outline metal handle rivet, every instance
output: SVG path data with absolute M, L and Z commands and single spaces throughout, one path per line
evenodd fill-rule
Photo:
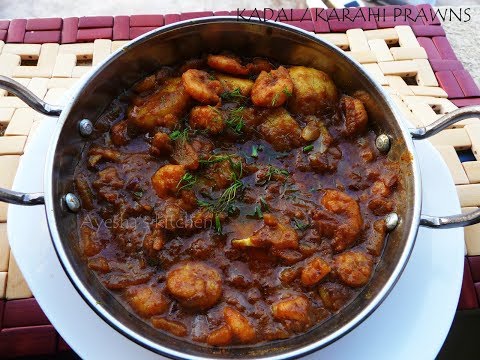
M 398 214 L 393 212 L 393 213 L 388 214 L 385 218 L 385 223 L 388 231 L 391 231 L 395 229 L 398 224 L 399 220 Z
M 383 153 L 387 153 L 390 149 L 391 144 L 390 143 L 390 139 L 387 135 L 383 134 L 381 134 L 376 138 L 375 143 L 375 144 L 378 150 Z
M 67 207 L 70 211 L 75 213 L 79 211 L 81 207 L 81 205 L 80 201 L 76 195 L 71 193 L 67 193 L 64 198 L 65 203 Z
M 81 136 L 86 137 L 90 136 L 93 132 L 93 126 L 92 122 L 88 119 L 84 119 L 79 122 L 79 131 L 81 135 Z

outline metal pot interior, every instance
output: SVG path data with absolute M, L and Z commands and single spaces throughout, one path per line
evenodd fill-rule
M 45 186 L 48 218 L 55 247 L 66 271 L 79 292 L 97 313 L 128 337 L 156 351 L 172 357 L 232 358 L 289 357 L 312 351 L 333 341 L 353 328 L 371 313 L 385 297 L 394 285 L 407 261 L 412 248 L 417 230 L 420 207 L 420 184 L 411 141 L 392 105 L 381 90 L 357 64 L 348 59 L 342 51 L 315 38 L 300 30 L 278 24 L 249 21 L 238 21 L 234 18 L 209 18 L 176 24 L 146 35 L 130 44 L 118 52 L 83 82 L 62 113 L 58 130 L 54 137 L 58 143 L 52 146 L 47 163 Z M 274 59 L 281 63 L 310 66 L 327 72 L 341 89 L 349 93 L 361 89 L 366 90 L 374 100 L 368 106 L 370 120 L 378 131 L 389 135 L 393 141 L 389 156 L 396 160 L 402 159 L 402 189 L 399 193 L 397 212 L 401 220 L 400 224 L 390 235 L 382 258 L 371 281 L 357 298 L 332 318 L 303 335 L 287 340 L 255 346 L 240 346 L 223 350 L 208 348 L 163 334 L 128 312 L 100 283 L 80 258 L 76 248 L 77 240 L 76 217 L 62 206 L 62 196 L 73 189 L 73 173 L 86 141 L 78 134 L 78 122 L 85 117 L 95 121 L 115 98 L 136 81 L 163 65 L 169 65 L 206 53 L 229 50 L 245 56 L 262 56 Z

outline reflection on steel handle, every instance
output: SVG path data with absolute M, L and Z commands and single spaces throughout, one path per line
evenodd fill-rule
M 439 119 L 433 123 L 425 127 L 410 129 L 411 134 L 413 139 L 424 139 L 434 135 L 438 133 L 444 129 L 462 120 L 463 120 L 480 116 L 480 108 L 479 104 L 474 106 L 469 106 L 458 109 L 451 112 L 443 116 Z
M 51 105 L 46 103 L 21 84 L 7 77 L 0 75 L 0 89 L 3 89 L 17 96 L 33 109 L 45 115 L 50 116 L 59 116 L 62 110 L 62 108 L 58 106 Z
M 435 216 L 421 215 L 420 224 L 424 226 L 436 228 L 449 228 L 462 227 L 475 224 L 480 222 L 480 209 L 468 213 L 449 216 L 437 217 Z
M 425 139 L 438 133 L 442 130 L 462 120 L 480 116 L 480 106 L 469 106 L 455 110 L 441 117 L 441 118 L 430 125 L 423 128 L 409 129 L 413 139 Z M 421 215 L 420 224 L 427 227 L 438 228 L 447 228 L 462 227 L 475 224 L 480 222 L 480 209 L 469 213 L 449 216 L 438 216 Z
M 44 193 L 22 193 L 6 189 L 0 188 L 0 202 L 4 202 L 12 204 L 23 205 L 29 206 L 30 205 L 39 205 L 44 204 Z

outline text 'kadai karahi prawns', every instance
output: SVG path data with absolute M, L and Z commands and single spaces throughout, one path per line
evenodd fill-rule
M 363 99 L 366 93 L 343 94 L 325 72 L 309 67 L 278 64 L 265 59 L 242 59 L 229 54 L 217 54 L 191 60 L 177 66 L 164 67 L 139 82 L 129 91 L 115 100 L 95 125 L 95 135 L 75 173 L 76 192 L 80 195 L 83 209 L 79 216 L 79 251 L 101 282 L 135 314 L 158 329 L 194 342 L 221 347 L 265 342 L 292 337 L 322 323 L 348 304 L 369 281 L 383 249 L 387 234 L 384 217 L 396 208 L 395 198 L 399 188 L 398 165 L 377 150 Z

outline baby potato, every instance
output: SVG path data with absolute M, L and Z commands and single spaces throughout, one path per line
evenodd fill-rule
M 173 297 L 179 301 L 185 307 L 196 309 L 205 310 L 215 305 L 222 295 L 222 279 L 219 271 L 202 262 L 189 261 L 181 264 L 168 272 L 167 277 L 167 288 Z
M 150 317 L 154 315 L 158 315 L 162 314 L 167 310 L 168 306 L 168 301 L 166 297 L 161 293 L 160 289 L 155 287 L 145 286 L 140 287 L 132 288 L 128 290 L 126 294 L 127 300 L 130 305 L 136 313 L 143 317 Z
M 311 115 L 319 113 L 323 113 L 335 104 L 337 100 L 337 90 L 334 83 L 327 74 L 319 70 L 312 68 L 300 66 L 295 66 L 288 69 L 292 81 L 294 86 L 292 95 L 288 102 L 288 109 L 296 114 Z
M 345 284 L 352 287 L 360 287 L 366 284 L 370 278 L 373 270 L 373 262 L 371 256 L 359 251 L 349 251 L 342 253 L 335 257 L 335 269 L 341 281 Z
M 205 130 L 213 134 L 217 134 L 222 132 L 225 126 L 222 112 L 218 108 L 210 106 L 196 106 L 191 110 L 189 118 L 189 122 L 190 126 L 194 129 Z
M 230 92 L 238 90 L 242 96 L 249 97 L 254 83 L 251 79 L 239 78 L 219 73 L 215 74 L 215 76 L 218 79 L 222 85 L 222 92 Z
M 152 178 L 152 185 L 157 194 L 161 198 L 166 198 L 171 195 L 174 195 L 178 189 L 177 185 L 178 185 L 180 181 L 186 172 L 184 165 L 165 165 L 156 171 Z
M 251 98 L 254 105 L 271 108 L 282 106 L 292 94 L 293 88 L 293 83 L 288 72 L 284 67 L 280 66 L 277 70 L 273 70 L 269 72 L 262 71 L 254 83 L 252 90 Z
M 181 78 L 177 78 L 170 78 L 166 80 L 163 86 L 153 93 L 145 98 L 141 104 L 132 106 L 129 110 L 128 115 L 128 120 L 133 124 L 143 129 L 150 130 L 157 126 L 164 126 L 170 128 L 177 126 L 178 121 L 187 109 L 189 103 L 190 97 L 186 91 Z
M 238 311 L 231 307 L 228 306 L 224 308 L 224 317 L 226 322 L 228 326 L 231 330 L 236 339 L 237 339 L 242 343 L 248 343 L 253 341 L 256 337 L 255 330 L 247 318 Z
M 264 138 L 268 142 L 278 151 L 285 151 L 290 150 L 301 145 L 302 141 L 301 134 L 301 128 L 294 118 L 283 108 L 277 108 L 266 113 L 265 120 L 260 126 L 259 129 Z
M 190 69 L 182 74 L 182 78 L 183 84 L 187 93 L 193 98 L 198 101 L 205 104 L 216 104 L 221 101 L 218 95 L 221 91 L 222 87 L 219 81 L 211 78 L 211 75 L 204 71 L 195 69 Z

